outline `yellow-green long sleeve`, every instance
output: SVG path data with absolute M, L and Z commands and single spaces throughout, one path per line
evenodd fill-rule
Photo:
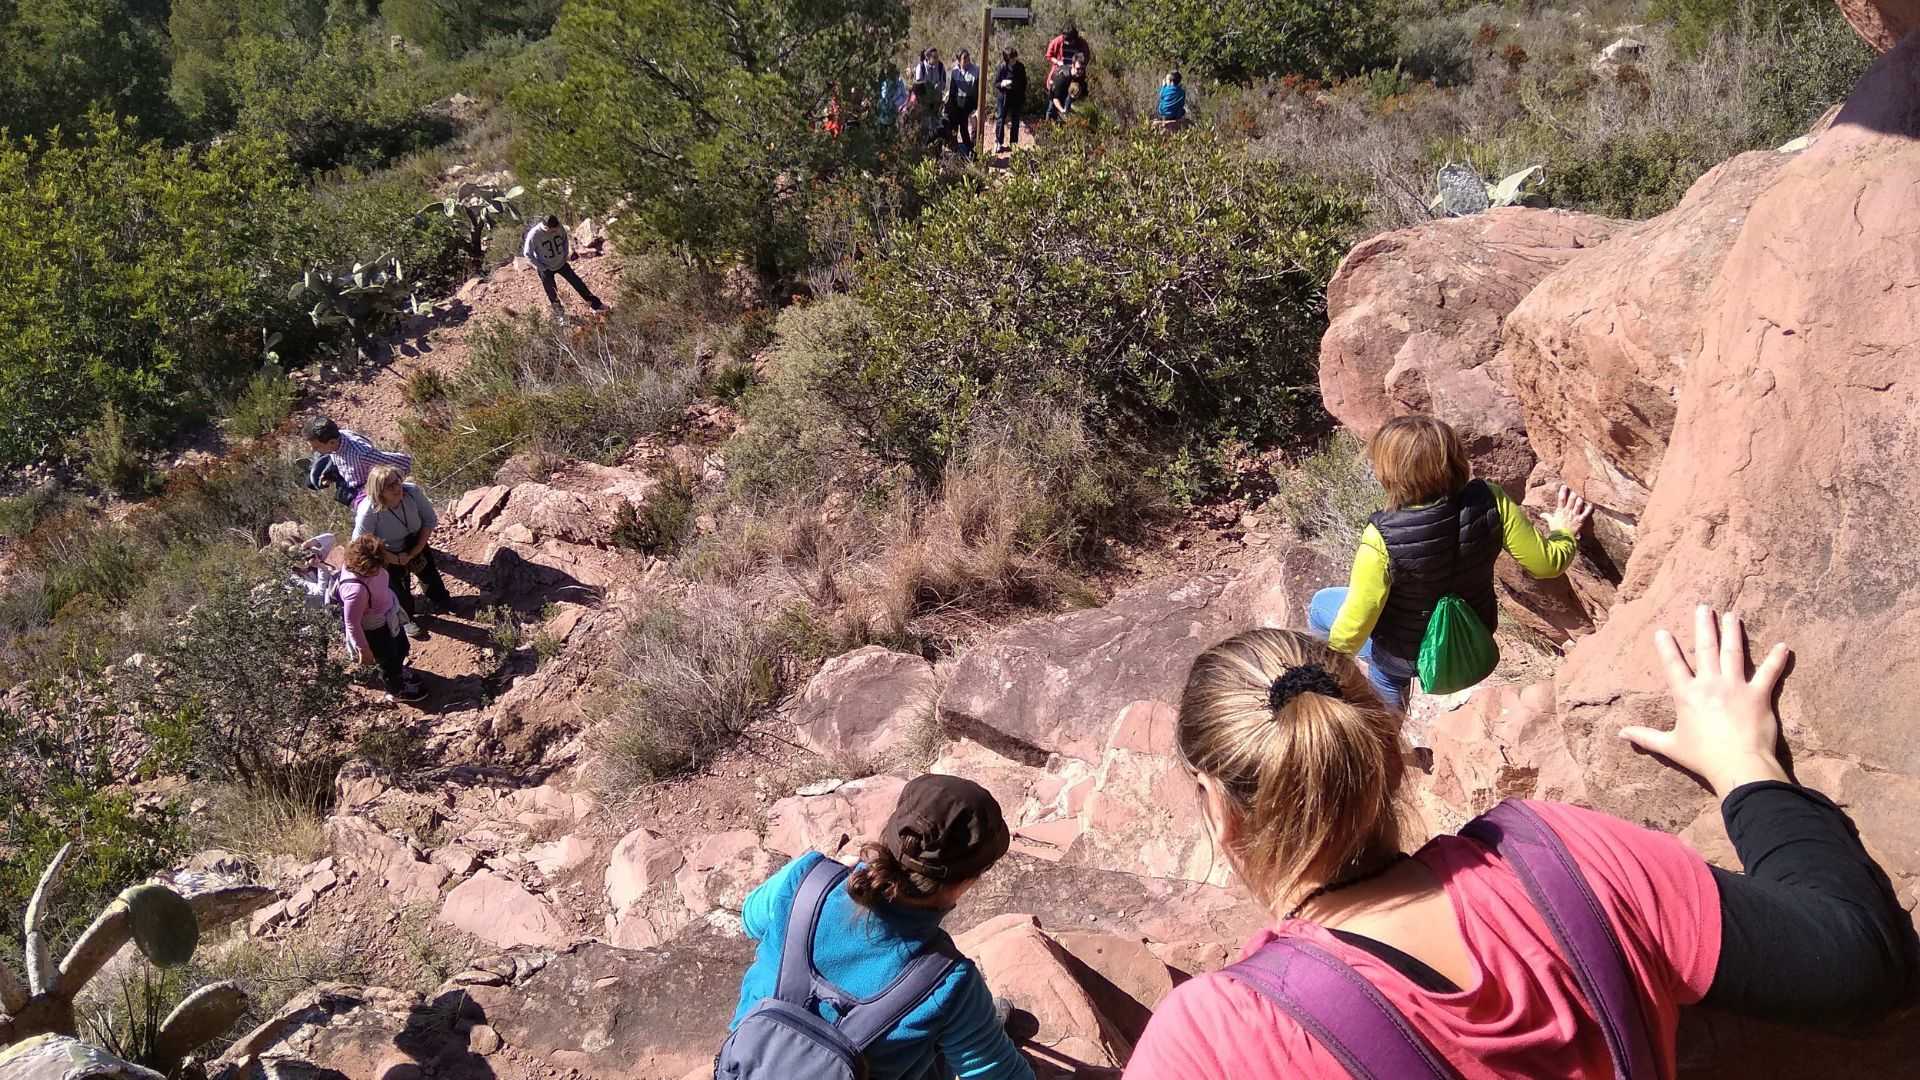
M 1509 497 L 1499 486 L 1488 482 L 1487 486 L 1493 497 L 1502 520 L 1504 548 L 1531 576 L 1542 579 L 1563 575 L 1577 554 L 1577 541 L 1571 534 L 1557 530 L 1544 535 L 1536 528 L 1523 508 Z
M 1350 578 L 1348 594 L 1329 633 L 1329 644 L 1337 651 L 1354 655 L 1367 643 L 1384 608 L 1388 593 L 1388 557 L 1383 538 L 1375 526 L 1369 524 L 1364 531 L 1356 552 Z

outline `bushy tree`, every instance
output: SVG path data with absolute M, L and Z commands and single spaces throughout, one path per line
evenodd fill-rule
M 236 108 L 231 63 L 235 44 L 243 39 L 262 35 L 317 41 L 325 25 L 327 6 L 325 0 L 173 0 L 167 26 L 172 52 L 171 95 L 188 118 L 208 130 L 223 130 L 232 124 Z
M 548 32 L 562 7 L 560 0 L 520 0 L 511 3 L 500 0 L 388 0 L 381 8 L 381 15 L 393 29 L 438 58 L 457 58 L 495 36 L 540 36 Z
M 1142 132 L 1105 143 L 1083 135 L 1016 158 L 1002 182 L 952 194 L 928 210 L 915 228 L 898 232 L 857 289 L 865 320 L 849 320 L 813 347 L 838 359 L 822 368 L 819 386 L 869 448 L 933 478 L 970 428 L 983 421 L 1063 403 L 1078 408 L 1088 430 L 1118 449 L 1204 450 L 1228 436 L 1258 443 L 1281 440 L 1318 421 L 1315 357 L 1325 324 L 1324 288 L 1361 218 L 1360 204 L 1343 192 L 1300 180 L 1213 137 L 1193 131 L 1175 139 Z
M 1395 42 L 1394 5 L 1387 0 L 1119 0 L 1112 21 L 1123 50 L 1138 60 L 1177 66 L 1231 82 L 1294 74 L 1318 77 L 1347 75 L 1387 62 Z
M 166 134 L 176 126 L 176 116 L 167 95 L 167 0 L 36 0 L 30 3 L 0 3 L 0 125 L 15 135 L 43 136 L 57 127 L 83 126 L 88 110 L 99 107 L 133 118 L 133 124 L 148 135 Z
M 139 140 L 113 118 L 96 117 L 82 136 L 46 143 L 24 139 L 0 145 L 0 326 L 0 463 L 10 466 L 48 454 L 112 403 L 136 430 L 152 431 L 172 418 L 195 413 L 226 380 L 256 367 L 261 328 L 282 319 L 290 277 L 282 248 L 301 197 L 271 144 L 236 139 L 202 149 L 172 149 Z
M 453 133 L 449 122 L 427 112 L 435 91 L 420 78 L 417 62 L 404 51 L 395 49 L 378 26 L 338 26 L 318 40 L 269 35 L 246 36 L 229 45 L 227 55 L 235 127 L 243 133 L 284 139 L 290 159 L 306 170 L 322 170 L 344 165 L 380 166 L 407 152 L 444 141 Z
M 631 199 L 622 223 L 703 257 L 748 252 L 763 270 L 773 270 L 802 238 L 806 194 L 815 179 L 859 158 L 871 129 L 857 125 L 838 139 L 823 131 L 820 121 L 833 96 L 852 114 L 904 37 L 908 14 L 902 0 L 576 0 L 568 5 L 553 33 L 562 57 L 552 76 L 525 86 L 511 98 L 526 137 L 527 173 L 570 178 L 578 201 L 600 208 Z

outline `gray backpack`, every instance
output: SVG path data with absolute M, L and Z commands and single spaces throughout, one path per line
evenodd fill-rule
M 725 1041 L 716 1059 L 715 1080 L 866 1080 L 869 1074 L 864 1052 L 922 1003 L 953 969 L 958 956 L 943 933 L 908 964 L 894 982 L 873 999 L 854 999 L 823 979 L 812 965 L 812 944 L 828 895 L 850 872 L 846 866 L 824 858 L 805 873 L 789 917 L 774 995 L 757 1003 Z M 836 1025 L 814 1011 L 819 1002 L 832 1002 L 842 1017 Z

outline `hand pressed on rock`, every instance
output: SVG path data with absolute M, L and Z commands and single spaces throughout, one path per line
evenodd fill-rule
M 1564 485 L 1559 488 L 1555 508 L 1545 516 L 1550 532 L 1563 532 L 1577 537 L 1591 515 L 1592 507 L 1586 500 Z
M 1779 725 L 1772 698 L 1790 654 L 1784 643 L 1774 645 L 1749 677 L 1743 624 L 1736 614 L 1719 615 L 1703 604 L 1696 609 L 1694 653 L 1691 664 L 1672 634 L 1661 628 L 1653 637 L 1674 699 L 1676 721 L 1670 732 L 1635 726 L 1623 728 L 1619 734 L 1637 747 L 1660 755 L 1703 778 L 1720 798 L 1747 782 L 1789 779 L 1776 754 Z

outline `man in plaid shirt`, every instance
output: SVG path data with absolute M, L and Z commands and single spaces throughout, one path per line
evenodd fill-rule
M 337 501 L 349 505 L 362 488 L 371 469 L 379 465 L 390 465 L 409 473 L 413 462 L 409 454 L 382 451 L 363 435 L 343 429 L 327 416 L 315 416 L 306 425 L 306 435 L 313 453 L 307 486 L 317 491 L 330 485 L 335 487 Z

